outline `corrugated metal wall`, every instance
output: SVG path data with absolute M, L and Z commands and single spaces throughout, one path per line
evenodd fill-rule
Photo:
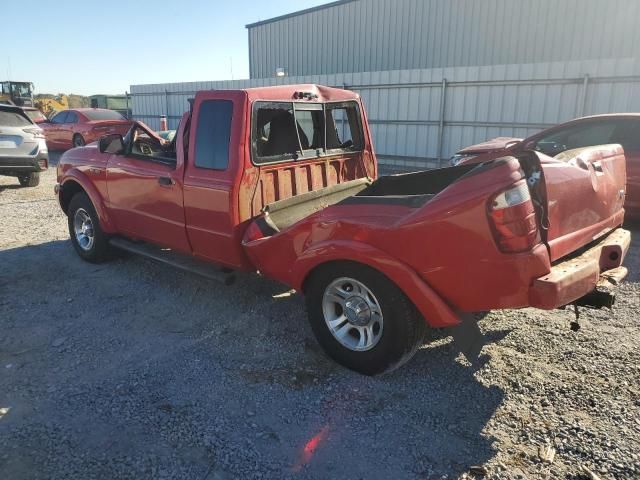
M 571 60 L 640 57 L 640 0 L 352 0 L 310 10 L 301 14 L 293 14 L 249 25 L 250 69 L 252 78 L 272 77 L 278 67 L 285 68 L 290 76 L 351 72 L 365 72 L 446 67 L 548 62 Z
M 436 167 L 462 147 L 498 136 L 525 137 L 541 129 L 582 115 L 628 111 L 640 112 L 640 62 L 636 59 L 560 62 L 476 67 L 463 67 L 339 74 L 213 82 L 197 82 L 131 86 L 133 117 L 142 120 L 154 128 L 159 128 L 159 115 L 168 114 L 170 127 L 175 128 L 183 112 L 188 110 L 188 100 L 197 90 L 241 88 L 289 83 L 315 83 L 349 88 L 360 93 L 364 101 L 371 126 L 375 148 L 381 164 L 402 169 Z

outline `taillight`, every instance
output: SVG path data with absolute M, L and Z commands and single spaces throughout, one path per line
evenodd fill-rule
M 257 223 L 258 222 L 252 222 L 248 227 L 245 233 L 244 238 L 244 242 L 251 242 L 260 239 L 264 238 L 265 236 L 261 229 Z
M 503 191 L 491 198 L 488 207 L 490 217 L 496 242 L 500 250 L 507 253 L 513 253 L 529 251 L 534 246 L 540 242 L 540 238 L 535 210 L 526 181 L 522 180 L 507 190 Z
M 38 127 L 34 128 L 26 128 L 22 130 L 25 132 L 31 134 L 35 137 L 34 138 L 44 139 L 45 137 L 42 129 Z

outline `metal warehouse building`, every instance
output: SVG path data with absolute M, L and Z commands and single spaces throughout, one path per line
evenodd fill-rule
M 157 128 L 160 114 L 168 114 L 171 127 L 188 107 L 188 100 L 198 89 L 239 88 L 286 83 L 317 83 L 357 90 L 365 101 L 380 162 L 398 169 L 434 168 L 460 148 L 496 136 L 526 136 L 538 130 L 578 116 L 619 111 L 640 111 L 640 30 L 636 22 L 640 15 L 640 0 L 344 0 L 248 25 L 250 80 L 131 86 L 134 116 Z

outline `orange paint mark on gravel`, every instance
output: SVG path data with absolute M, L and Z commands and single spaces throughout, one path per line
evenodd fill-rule
M 321 444 L 326 438 L 328 431 L 328 427 L 326 424 L 319 432 L 306 442 L 298 460 L 291 469 L 296 472 L 301 470 L 303 466 L 307 465 L 312 459 L 316 451 Z

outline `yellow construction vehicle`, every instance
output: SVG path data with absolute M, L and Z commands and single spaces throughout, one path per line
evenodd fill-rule
M 34 107 L 33 91 L 34 87 L 32 82 L 0 81 L 0 103 L 5 103 L 20 106 L 27 106 Z

